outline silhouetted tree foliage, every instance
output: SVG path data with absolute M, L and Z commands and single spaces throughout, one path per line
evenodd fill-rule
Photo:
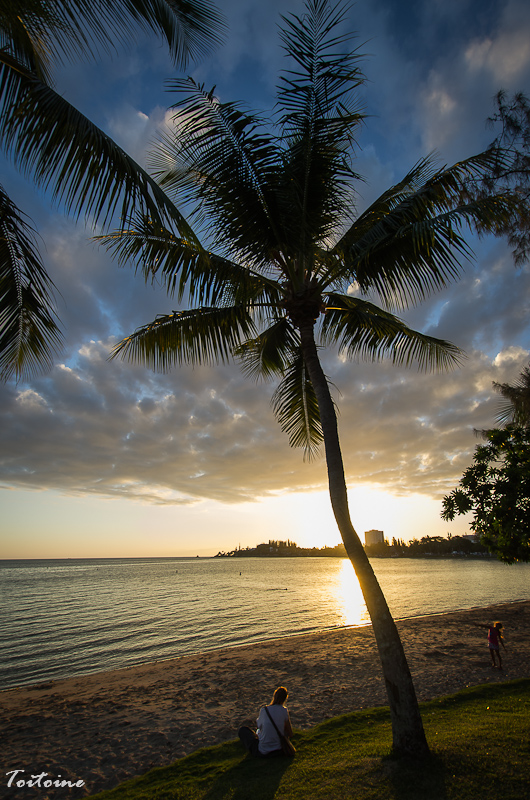
M 369 557 L 413 557 L 467 555 L 483 555 L 487 553 L 487 549 L 478 541 L 462 536 L 453 536 L 449 534 L 447 538 L 440 536 L 425 536 L 420 539 L 413 539 L 407 542 L 393 537 L 391 545 L 387 542 L 364 546 Z
M 515 94 L 510 98 L 505 91 L 501 89 L 495 97 L 495 111 L 487 121 L 489 125 L 500 129 L 489 148 L 497 154 L 491 173 L 480 181 L 477 193 L 471 191 L 471 196 L 500 192 L 513 191 L 519 199 L 518 207 L 507 224 L 499 226 L 498 234 L 507 236 L 509 243 L 513 250 L 515 264 L 520 265 L 528 261 L 530 254 L 530 101 L 526 95 L 521 92 Z
M 530 365 L 523 368 L 518 379 L 514 384 L 493 382 L 494 389 L 500 393 L 506 402 L 502 405 L 497 418 L 500 423 L 505 425 L 513 423 L 523 427 L 530 427 Z
M 483 432 L 487 443 L 476 447 L 473 463 L 464 473 L 457 488 L 444 498 L 441 517 L 446 520 L 452 520 L 458 515 L 473 512 L 472 530 L 480 537 L 480 541 L 503 562 L 530 561 L 530 428 L 513 425 L 509 425 L 504 429 L 494 429 Z

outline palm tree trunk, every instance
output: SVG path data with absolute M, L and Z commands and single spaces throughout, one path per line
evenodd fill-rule
M 383 593 L 350 518 L 344 469 L 338 434 L 337 419 L 327 380 L 322 369 L 314 337 L 314 326 L 312 321 L 299 326 L 303 356 L 317 398 L 323 432 L 331 502 L 335 518 L 347 552 L 356 573 L 370 616 L 382 666 L 391 715 L 393 738 L 393 750 L 396 754 L 423 757 L 429 754 L 428 747 L 414 687 L 400 637 Z

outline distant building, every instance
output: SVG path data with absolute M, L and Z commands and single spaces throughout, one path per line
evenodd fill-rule
M 277 551 L 277 548 L 272 545 L 270 540 L 268 544 L 262 543 L 257 545 L 256 550 L 259 554 L 271 553 Z
M 384 543 L 384 532 L 379 530 L 371 530 L 365 532 L 365 545 L 368 546 L 376 544 L 380 544 Z

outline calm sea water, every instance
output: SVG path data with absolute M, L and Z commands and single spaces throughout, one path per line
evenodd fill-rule
M 122 667 L 230 646 L 344 626 L 369 624 L 369 619 L 350 561 L 331 558 L 267 559 L 200 559 L 136 559 L 0 561 L 0 689 Z M 492 560 L 380 559 L 372 563 L 396 619 L 530 598 L 530 565 L 507 566 Z

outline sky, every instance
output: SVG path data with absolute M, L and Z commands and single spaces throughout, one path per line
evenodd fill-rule
M 218 367 L 180 368 L 162 376 L 136 365 L 106 360 L 114 343 L 151 319 L 176 307 L 159 287 L 145 284 L 132 268 L 119 268 L 90 238 L 92 229 L 67 218 L 9 164 L 2 161 L 2 181 L 10 196 L 31 218 L 40 235 L 43 258 L 58 291 L 57 304 L 66 344 L 49 372 L 30 381 L 0 385 L 0 558 L 205 556 L 274 539 L 289 539 L 308 547 L 338 544 L 340 537 L 330 512 L 324 454 L 309 463 L 290 444 L 273 417 L 270 401 L 275 385 L 250 382 L 235 363 Z M 465 266 L 461 280 L 401 316 L 414 328 L 455 343 L 466 352 L 462 366 L 446 374 L 427 374 L 386 364 L 342 361 L 332 350 L 325 355 L 324 369 L 334 384 L 352 520 L 363 541 L 366 529 L 381 529 L 388 539 L 469 533 L 469 519 L 441 521 L 441 499 L 457 484 L 479 441 L 473 430 L 493 427 L 500 402 L 491 382 L 514 382 L 530 357 L 530 267 L 515 268 L 508 247 L 501 239 L 473 240 L 476 259 Z M 366 178 L 360 187 L 359 210 L 404 175 L 421 158 L 434 151 L 443 165 L 481 151 L 494 138 L 484 121 L 493 111 L 493 98 L 498 90 L 530 92 L 530 5 L 524 0 L 360 0 L 349 9 L 349 29 L 358 34 L 351 44 L 367 54 L 362 66 L 368 79 L 360 93 L 368 117 L 360 137 L 356 171 Z M 142 34 L 135 45 L 95 64 L 79 63 L 55 71 L 56 87 L 142 164 L 173 99 L 164 82 L 177 76 L 161 42 Z M 242 100 L 255 110 L 272 108 L 278 74 L 285 64 L 277 33 L 280 14 L 303 13 L 301 0 L 224 0 L 219 3 L 228 21 L 227 41 L 214 54 L 184 71 L 215 90 L 221 100 Z

